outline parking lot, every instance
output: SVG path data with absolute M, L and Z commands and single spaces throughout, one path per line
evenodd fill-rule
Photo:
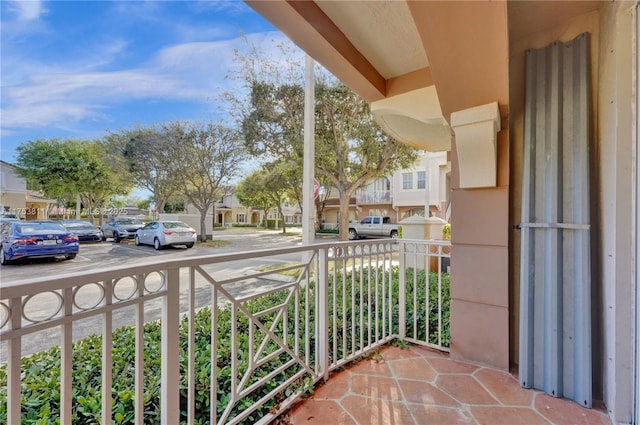
M 89 270 L 93 271 L 118 265 L 134 264 L 142 259 L 160 258 L 165 256 L 172 259 L 181 257 L 200 256 L 210 254 L 217 254 L 282 247 L 294 246 L 301 243 L 301 236 L 296 234 L 289 236 L 282 235 L 280 231 L 233 229 L 214 232 L 214 239 L 228 242 L 226 246 L 214 247 L 199 245 L 187 250 L 185 247 L 167 248 L 157 251 L 151 246 L 136 246 L 132 240 L 115 243 L 110 239 L 101 243 L 83 243 L 80 247 L 80 253 L 74 260 L 58 261 L 47 259 L 38 259 L 20 262 L 6 266 L 0 267 L 0 283 L 6 283 L 28 278 L 35 278 Z
M 214 239 L 227 242 L 224 246 L 214 247 L 199 245 L 189 249 L 183 247 L 162 249 L 157 251 L 151 246 L 135 246 L 134 241 L 123 241 L 115 244 L 110 238 L 107 242 L 81 244 L 79 255 L 74 260 L 58 261 L 47 259 L 39 259 L 17 263 L 0 267 L 0 287 L 13 284 L 22 279 L 54 276 L 83 271 L 93 271 L 121 265 L 133 265 L 144 260 L 165 258 L 172 259 L 183 257 L 222 254 L 264 249 L 293 247 L 301 243 L 301 235 L 295 234 L 286 236 L 277 231 L 230 229 L 214 233 Z M 214 271 L 226 277 L 237 274 L 243 274 L 245 270 L 254 269 L 261 266 L 287 262 L 297 258 L 285 256 L 277 258 L 249 260 L 243 260 L 242 264 L 232 263 L 204 267 L 209 271 Z M 57 343 L 60 339 L 60 329 L 53 328 L 32 334 L 22 340 L 23 355 L 43 350 Z M 90 335 L 101 331 L 101 318 L 95 317 L 83 321 L 81 326 L 74 326 L 74 341 Z M 31 306 L 31 313 L 38 317 L 42 315 L 40 310 L 50 312 L 57 307 L 58 301 L 57 297 L 39 297 L 37 303 Z M 160 300 L 154 300 L 145 305 L 145 320 L 154 320 L 160 317 L 161 305 Z M 131 326 L 134 315 L 126 309 L 114 314 L 114 326 Z M 201 289 L 207 287 L 206 282 L 198 282 L 196 286 L 196 305 L 205 305 L 209 302 L 210 291 Z M 94 300 L 97 287 L 89 286 L 79 296 Z M 0 358 L 6 358 L 6 343 L 0 345 Z M 245 285 L 236 289 L 242 291 L 252 291 L 254 287 Z M 336 240 L 336 236 L 325 238 L 318 238 L 317 242 Z M 183 301 L 186 306 L 187 299 Z

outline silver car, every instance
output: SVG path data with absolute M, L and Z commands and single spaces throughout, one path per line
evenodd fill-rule
M 110 237 L 117 243 L 124 239 L 132 239 L 135 237 L 136 231 L 144 226 L 144 222 L 132 217 L 113 217 L 103 224 L 101 228 L 103 235 L 103 241 Z
M 194 246 L 197 237 L 196 230 L 185 223 L 180 221 L 152 221 L 136 231 L 135 238 L 135 244 L 140 245 L 144 244 L 153 245 L 156 250 L 159 250 L 166 246 L 185 245 L 188 249 Z

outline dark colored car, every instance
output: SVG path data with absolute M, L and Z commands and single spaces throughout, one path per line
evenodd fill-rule
M 101 242 L 103 239 L 103 234 L 101 230 L 96 226 L 88 221 L 82 220 L 63 220 L 59 222 L 68 230 L 78 236 L 79 242 Z
M 103 235 L 103 241 L 110 237 L 113 238 L 115 243 L 119 243 L 123 239 L 133 239 L 138 229 L 143 227 L 144 223 L 138 219 L 130 217 L 113 217 L 103 224 L 101 228 Z
M 34 220 L 32 221 L 9 221 L 0 224 L 0 264 L 5 265 L 20 259 L 50 257 L 62 257 L 66 259 L 74 259 L 79 251 L 79 238 L 57 222 L 46 220 Z

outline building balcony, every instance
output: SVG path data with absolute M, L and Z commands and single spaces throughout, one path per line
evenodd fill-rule
M 384 239 L 333 243 L 172 260 L 5 284 L 0 289 L 0 423 L 59 423 L 266 424 L 278 419 L 299 423 L 423 424 L 430 417 L 480 423 L 498 413 L 540 419 L 539 423 L 588 422 L 608 423 L 605 414 L 521 388 L 509 374 L 448 359 L 449 333 L 449 244 L 445 241 L 421 241 Z
M 390 204 L 392 199 L 390 190 L 374 190 L 360 189 L 356 191 L 356 201 L 358 205 L 388 204 Z

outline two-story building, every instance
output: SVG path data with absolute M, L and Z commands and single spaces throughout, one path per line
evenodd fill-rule
M 48 217 L 49 206 L 56 201 L 48 199 L 33 191 L 29 191 L 26 179 L 18 175 L 16 166 L 7 162 L 0 160 L 0 212 L 16 214 L 19 218 L 27 220 L 43 219 Z
M 450 210 L 450 200 L 451 182 L 450 178 L 451 166 L 450 155 L 446 152 L 428 152 L 424 151 L 412 167 L 398 170 L 386 176 L 374 178 L 356 191 L 356 196 L 350 199 L 349 220 L 357 220 L 370 215 L 389 216 L 394 223 L 413 215 L 425 216 L 425 211 L 429 211 L 429 215 L 436 216 L 448 221 Z M 329 193 L 321 201 L 321 211 L 320 215 L 322 227 L 328 229 L 337 228 L 338 218 L 339 194 L 335 189 L 328 189 Z

